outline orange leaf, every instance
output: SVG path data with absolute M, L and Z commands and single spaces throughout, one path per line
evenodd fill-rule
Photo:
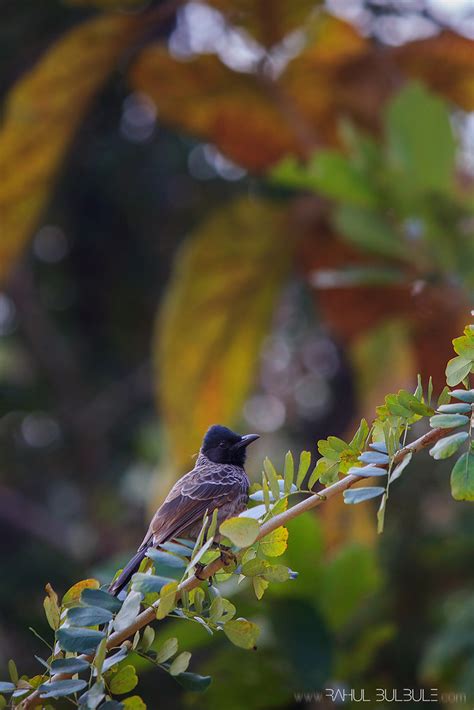
M 2 240 L 0 246 L 0 278 L 4 278 L 26 242 L 47 202 L 57 171 L 74 134 L 91 100 L 101 87 L 130 40 L 136 35 L 139 19 L 128 16 L 105 15 L 91 20 L 73 29 L 51 47 L 32 70 L 20 79 L 7 96 L 3 123 L 0 130 L 0 173 L 2 177 L 0 188 L 0 221 L 2 225 Z

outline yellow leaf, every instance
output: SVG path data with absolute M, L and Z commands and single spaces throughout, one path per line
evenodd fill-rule
M 290 239 L 284 232 L 284 216 L 272 203 L 244 198 L 224 207 L 203 224 L 194 236 L 188 240 L 180 254 L 165 297 L 156 333 L 156 353 L 161 406 L 176 463 L 180 469 L 192 463 L 191 456 L 198 451 L 203 434 L 209 425 L 219 422 L 231 423 L 238 418 L 257 371 L 260 345 L 267 332 L 282 282 L 290 265 Z
M 160 592 L 160 602 L 156 612 L 156 618 L 159 620 L 163 619 L 173 610 L 175 606 L 178 583 L 176 582 L 171 582 L 164 585 Z
M 255 519 L 244 517 L 234 517 L 223 522 L 220 527 L 221 534 L 230 539 L 233 544 L 241 548 L 248 547 L 256 540 L 260 528 L 258 523 Z
M 87 579 L 79 582 L 73 585 L 65 594 L 62 600 L 62 606 L 67 607 L 78 605 L 80 601 L 81 595 L 84 589 L 98 589 L 100 585 L 99 581 L 95 579 Z
M 56 174 L 71 140 L 91 101 L 101 87 L 128 43 L 135 35 L 142 19 L 130 16 L 106 15 L 86 22 L 68 32 L 52 46 L 34 67 L 15 84 L 7 96 L 4 108 L 4 117 L 0 130 L 0 220 L 2 227 L 2 239 L 0 245 L 0 278 L 4 278 L 28 239 L 47 202 Z
M 275 530 L 260 540 L 260 548 L 262 553 L 270 557 L 276 557 L 282 555 L 287 548 L 288 532 L 287 528 L 283 527 L 280 527 Z

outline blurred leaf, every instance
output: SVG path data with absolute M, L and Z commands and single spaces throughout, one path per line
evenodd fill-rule
M 9 694 L 14 692 L 16 688 L 15 684 L 14 683 L 6 682 L 0 682 L 0 692 Z
M 247 547 L 254 543 L 259 533 L 260 527 L 257 521 L 251 518 L 241 517 L 227 519 L 220 525 L 220 531 L 224 536 L 229 538 L 233 544 L 240 548 Z
M 135 695 L 136 696 L 131 696 L 122 700 L 121 702 L 125 710 L 147 710 L 147 706 L 140 697 Z
M 291 666 L 291 684 L 297 691 L 315 691 L 321 689 L 326 681 L 331 677 L 333 654 L 332 640 L 325 620 L 307 600 L 297 599 L 284 599 L 272 600 L 271 615 L 271 621 L 279 646 L 285 650 L 285 655 Z
M 350 242 L 363 250 L 387 257 L 393 257 L 399 259 L 410 259 L 410 252 L 401 237 L 387 219 L 377 212 L 342 204 L 336 210 L 334 218 L 335 227 L 342 236 Z
M 348 545 L 341 550 L 325 564 L 318 592 L 320 605 L 324 612 L 325 617 L 333 629 L 339 629 L 348 622 L 360 605 L 372 594 L 378 590 L 381 584 L 381 578 L 377 563 L 376 552 L 373 548 L 355 543 Z
M 437 35 L 426 39 L 408 43 L 394 50 L 393 55 L 396 62 L 401 66 L 408 76 L 421 79 L 431 88 L 454 102 L 466 110 L 474 110 L 474 89 L 472 85 L 473 60 L 472 45 L 472 40 L 450 31 L 444 31 Z
M 84 680 L 58 680 L 56 681 L 52 681 L 44 684 L 39 687 L 40 697 L 43 698 L 55 697 L 55 698 L 67 696 L 80 691 L 87 686 L 87 682 Z
M 430 189 L 443 191 L 450 188 L 454 174 L 455 143 L 448 110 L 446 104 L 417 83 L 410 83 L 404 87 L 390 103 L 386 115 L 386 124 L 389 158 L 394 169 L 405 182 L 409 184 L 411 189 L 426 190 Z
M 269 15 L 266 0 L 207 0 L 207 4 L 221 11 L 231 24 L 242 28 L 264 46 L 269 48 L 283 40 L 285 36 L 296 30 L 307 21 L 310 14 L 322 0 L 294 0 L 290 2 L 286 0 L 272 0 L 271 15 Z
M 170 675 L 175 676 L 186 671 L 189 665 L 191 657 L 191 653 L 185 651 L 179 654 L 173 661 L 170 666 L 169 671 Z
M 99 581 L 95 579 L 87 579 L 79 582 L 75 584 L 67 591 L 62 600 L 62 606 L 67 608 L 73 606 L 77 606 L 80 602 L 82 593 L 86 589 L 99 589 L 100 585 Z
M 463 454 L 456 463 L 451 473 L 451 492 L 454 499 L 459 500 L 474 501 L 474 455 L 471 451 Z
M 60 608 L 58 602 L 58 596 L 49 583 L 48 583 L 45 588 L 48 595 L 44 600 L 43 604 L 46 616 L 50 627 L 54 630 L 58 629 L 60 625 Z
M 138 683 L 138 678 L 135 669 L 133 665 L 126 665 L 119 670 L 110 680 L 109 685 L 111 692 L 115 694 L 124 694 L 134 689 Z
M 0 131 L 0 172 L 4 177 L 0 191 L 0 211 L 2 215 L 2 245 L 0 251 L 0 278 L 4 278 L 22 250 L 47 202 L 58 170 L 68 147 L 94 96 L 100 89 L 127 46 L 135 36 L 142 20 L 134 16 L 105 15 L 90 20 L 70 30 L 51 47 L 31 70 L 14 85 L 6 99 L 3 122 Z
M 176 678 L 177 682 L 183 687 L 187 690 L 196 692 L 197 691 L 201 692 L 207 689 L 210 684 L 212 679 L 211 676 L 205 676 L 189 672 L 181 672 Z
M 70 627 L 63 627 L 57 630 L 57 638 L 59 645 L 62 650 L 80 653 L 89 653 L 95 650 L 101 641 L 105 636 L 105 632 L 89 629 Z
M 448 458 L 454 454 L 466 440 L 469 436 L 468 432 L 460 432 L 444 438 L 438 441 L 429 451 L 430 455 L 436 460 Z
M 265 592 L 269 585 L 269 582 L 261 576 L 252 577 L 252 584 L 257 600 L 261 600 Z
M 227 156 L 238 164 L 255 171 L 261 171 L 285 154 L 297 150 L 297 145 L 291 130 L 267 96 L 256 77 L 233 71 L 227 67 L 214 55 L 200 55 L 184 62 L 171 56 L 164 45 L 155 45 L 144 49 L 132 68 L 131 80 L 135 90 L 148 94 L 156 104 L 161 120 L 173 126 L 210 141 Z
M 237 646 L 244 649 L 254 649 L 260 632 L 259 626 L 245 619 L 240 618 L 234 620 L 228 621 L 223 628 L 225 634 L 232 643 Z
M 239 414 L 254 378 L 260 345 L 269 325 L 275 302 L 285 275 L 290 266 L 289 239 L 283 239 L 283 214 L 271 203 L 242 199 L 217 212 L 186 243 L 179 257 L 162 309 L 156 336 L 157 357 L 159 365 L 160 397 L 164 415 L 174 452 L 181 466 L 189 466 L 189 456 L 198 450 L 203 433 L 209 425 L 218 421 L 233 422 Z

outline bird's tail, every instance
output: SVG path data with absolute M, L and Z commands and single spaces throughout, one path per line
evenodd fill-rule
M 123 569 L 119 576 L 113 581 L 109 587 L 108 592 L 116 597 L 128 583 L 133 575 L 139 568 L 140 565 L 146 554 L 148 548 L 148 544 L 147 546 L 140 548 L 138 552 L 134 555 Z

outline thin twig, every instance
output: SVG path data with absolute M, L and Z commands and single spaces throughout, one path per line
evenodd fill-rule
M 346 476 L 327 488 L 321 493 L 317 493 L 296 504 L 287 510 L 275 516 L 261 526 L 257 541 L 295 518 L 312 509 L 321 505 L 330 499 L 350 488 L 356 483 L 368 478 L 352 474 Z M 107 643 L 108 650 L 119 646 L 128 639 L 133 637 L 137 631 L 156 620 L 156 612 L 161 600 L 157 600 L 155 603 L 140 613 L 130 625 L 121 631 L 111 634 Z M 394 457 L 394 464 L 398 463 L 410 453 L 414 453 L 433 445 L 447 434 L 446 429 L 439 428 L 433 429 L 398 451 Z M 178 586 L 177 598 L 184 592 L 188 592 L 201 584 L 202 580 L 213 576 L 224 567 L 224 563 L 221 559 L 217 558 L 200 571 L 200 580 L 195 576 L 189 578 Z M 39 696 L 39 692 L 35 691 L 18 706 L 22 710 L 27 710 L 37 703 Z M 71 675 L 63 672 L 54 676 L 55 680 L 69 679 Z M 81 655 L 81 658 L 92 662 L 94 655 Z

